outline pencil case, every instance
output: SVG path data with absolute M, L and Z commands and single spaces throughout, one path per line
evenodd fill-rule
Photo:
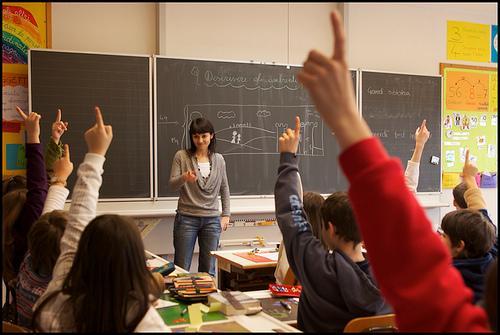
M 201 301 L 206 300 L 209 294 L 217 291 L 216 285 L 214 279 L 207 273 L 197 273 L 193 274 L 180 274 L 172 280 L 173 284 L 169 289 L 170 292 L 173 297 L 180 300 L 191 301 Z
M 271 293 L 273 296 L 282 297 L 300 297 L 301 292 L 302 288 L 300 285 L 293 286 L 291 285 L 284 285 L 280 284 L 270 283 L 269 285 L 269 289 Z

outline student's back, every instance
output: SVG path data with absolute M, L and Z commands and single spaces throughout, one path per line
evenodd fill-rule
M 103 332 L 164 331 L 169 329 L 151 304 L 152 300 L 161 293 L 151 273 L 147 270 L 143 243 L 137 227 L 132 219 L 116 215 L 103 215 L 95 218 L 99 189 L 101 185 L 105 155 L 113 136 L 111 126 L 105 126 L 99 108 L 96 107 L 96 124 L 84 134 L 89 150 L 78 169 L 78 178 L 74 187 L 70 209 L 70 219 L 61 240 L 61 253 L 54 268 L 53 277 L 45 293 L 36 303 L 33 317 L 35 329 L 47 332 Z
M 300 188 L 297 157 L 295 155 L 296 147 L 286 149 L 280 137 L 280 149 L 281 155 L 277 181 L 275 187 L 275 204 L 277 221 L 282 233 L 290 267 L 296 275 L 302 286 L 302 292 L 299 303 L 298 316 L 298 325 L 301 330 L 309 332 L 332 331 L 341 331 L 349 320 L 358 317 L 388 313 L 390 310 L 380 293 L 380 291 L 367 273 L 368 269 L 367 262 L 361 261 L 357 264 L 346 252 L 336 249 L 332 254 L 321 244 L 320 240 L 314 237 L 306 217 L 300 197 Z M 353 211 L 347 206 L 341 206 L 338 211 Z M 300 120 L 296 120 L 296 129 L 300 128 Z M 298 134 L 296 138 L 298 144 Z

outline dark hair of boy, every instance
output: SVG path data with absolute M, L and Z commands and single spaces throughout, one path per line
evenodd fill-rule
M 190 125 L 189 133 L 190 141 L 190 147 L 188 151 L 193 156 L 196 152 L 196 146 L 191 135 L 198 134 L 210 133 L 213 137 L 210 141 L 208 148 L 209 154 L 214 153 L 216 144 L 216 138 L 214 128 L 212 124 L 208 119 L 202 118 L 197 118 L 192 121 Z
M 308 218 L 308 221 L 312 227 L 313 235 L 317 237 L 322 243 L 327 248 L 326 244 L 323 240 L 322 231 L 322 223 L 321 208 L 325 201 L 322 195 L 318 193 L 308 191 L 303 194 L 303 204 L 304 210 Z
M 498 315 L 497 317 L 498 303 L 497 287 L 498 285 L 498 262 L 496 258 L 490 266 L 486 275 L 484 303 L 485 309 L 488 315 L 491 330 L 496 332 L 498 328 L 497 327 Z
M 3 178 L 2 183 L 2 188 L 3 192 L 2 195 L 4 195 L 11 191 L 20 189 L 24 189 L 27 188 L 27 180 L 25 176 L 19 175 L 13 175 L 15 176 L 11 176 Z
M 44 275 L 50 275 L 60 254 L 60 241 L 64 232 L 69 216 L 67 212 L 60 210 L 55 210 L 41 216 L 31 228 L 28 234 L 28 244 L 32 261 L 32 268 L 36 273 Z
M 467 185 L 465 182 L 461 182 L 461 183 L 457 185 L 454 187 L 452 192 L 454 200 L 454 205 L 460 207 L 458 208 L 464 209 L 468 207 L 466 201 L 464 197 L 464 194 L 467 189 Z
M 159 298 L 162 292 L 151 272 L 147 270 L 143 242 L 137 226 L 132 219 L 118 215 L 102 215 L 93 219 L 82 233 L 72 267 L 63 284 L 62 293 L 69 295 L 68 304 L 72 310 L 73 321 L 76 332 L 132 332 L 136 327 L 149 309 L 150 301 L 150 293 Z M 60 292 L 54 291 L 35 311 L 33 317 L 34 323 L 38 318 L 37 312 L 41 311 L 44 305 Z M 134 311 L 134 315 L 129 315 L 130 310 Z
M 326 230 L 330 221 L 335 228 L 335 234 L 347 242 L 352 241 L 356 245 L 362 241 L 361 235 L 355 220 L 354 214 L 347 192 L 335 192 L 326 199 L 321 209 L 324 226 Z
M 465 209 L 449 212 L 444 216 L 441 224 L 441 228 L 451 241 L 452 246 L 458 246 L 462 240 L 464 243 L 464 248 L 462 252 L 454 258 L 475 258 L 482 257 L 492 248 L 495 237 L 495 233 L 492 226 L 481 212 Z

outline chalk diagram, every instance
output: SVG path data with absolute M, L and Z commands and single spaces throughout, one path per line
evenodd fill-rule
M 223 104 L 205 104 L 201 105 L 184 105 L 184 122 L 174 126 L 183 127 L 183 132 L 181 142 L 184 148 L 189 147 L 189 125 L 192 120 L 199 117 L 204 117 L 212 121 L 216 129 L 217 151 L 224 155 L 246 155 L 279 154 L 278 145 L 279 137 L 287 128 L 295 128 L 292 116 L 290 121 L 282 121 L 283 115 L 299 115 L 301 119 L 301 137 L 299 143 L 298 155 L 307 156 L 324 156 L 324 127 L 321 118 L 312 105 L 288 106 L 274 106 Z

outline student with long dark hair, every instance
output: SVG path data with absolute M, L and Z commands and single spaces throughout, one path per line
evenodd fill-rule
M 70 218 L 60 243 L 60 255 L 55 266 L 52 279 L 45 293 L 35 304 L 33 317 L 34 329 L 46 332 L 119 332 L 162 331 L 169 330 L 151 303 L 161 292 L 151 273 L 147 270 L 143 243 L 138 228 L 131 219 L 117 215 L 103 215 L 95 218 L 99 190 L 102 180 L 103 167 L 106 152 L 113 137 L 111 126 L 104 124 L 100 110 L 96 106 L 96 124 L 85 133 L 88 151 L 77 172 L 78 178 L 74 187 L 69 214 Z
M 226 230 L 230 215 L 230 195 L 226 172 L 225 160 L 221 154 L 215 152 L 216 138 L 214 128 L 210 121 L 204 118 L 197 118 L 191 122 L 189 131 L 190 141 L 190 147 L 186 150 L 179 150 L 174 157 L 171 170 L 169 185 L 172 189 L 179 191 L 179 197 L 176 217 L 174 223 L 174 246 L 175 250 L 174 263 L 178 266 L 189 271 L 195 244 L 197 239 L 200 247 L 198 271 L 215 275 L 215 259 L 210 255 L 210 251 L 217 250 L 221 231 Z M 222 213 L 220 212 L 218 198 L 221 195 Z

